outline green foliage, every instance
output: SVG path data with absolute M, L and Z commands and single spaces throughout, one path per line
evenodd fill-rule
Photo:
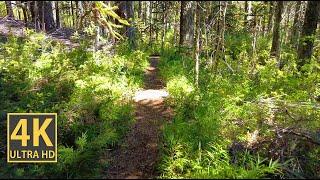
M 104 149 L 115 145 L 127 130 L 133 119 L 133 110 L 131 98 L 136 90 L 142 85 L 144 70 L 148 64 L 146 54 L 139 50 L 133 51 L 123 51 L 109 57 L 102 51 L 90 51 L 91 43 L 81 42 L 79 47 L 70 49 L 57 42 L 52 41 L 43 34 L 30 32 L 25 39 L 9 37 L 7 42 L 1 44 L 0 57 L 0 97 L 2 101 L 0 108 L 1 113 L 12 112 L 58 112 L 58 137 L 59 141 L 58 152 L 58 164 L 42 165 L 22 165 L 1 164 L 1 177 L 35 177 L 50 178 L 55 177 L 59 178 L 98 177 L 100 169 L 104 165 L 99 162 Z M 1 155 L 2 161 L 7 161 Z M 125 49 L 126 45 L 121 45 L 123 49 Z
M 289 47 L 282 48 L 280 62 L 270 58 L 270 38 L 266 36 L 257 38 L 257 56 L 252 58 L 251 37 L 244 32 L 234 32 L 226 34 L 226 60 L 234 70 L 233 74 L 224 62 L 218 63 L 217 72 L 213 72 L 205 63 L 201 63 L 199 89 L 195 90 L 192 83 L 193 77 L 194 61 L 182 54 L 175 53 L 174 47 L 168 49 L 162 54 L 161 73 L 166 82 L 170 97 L 166 102 L 175 110 L 175 116 L 172 123 L 168 123 L 164 129 L 162 155 L 162 160 L 159 166 L 161 177 L 168 178 L 255 178 L 278 177 L 318 177 L 320 173 L 316 172 L 319 166 L 315 165 L 319 160 L 319 148 L 302 137 L 296 136 L 289 133 L 284 133 L 288 128 L 290 132 L 296 132 L 305 134 L 315 141 L 319 142 L 318 133 L 320 126 L 318 119 L 320 114 L 318 102 L 319 86 L 319 63 L 314 55 L 310 63 L 305 65 L 306 72 L 302 74 L 297 69 L 295 51 Z

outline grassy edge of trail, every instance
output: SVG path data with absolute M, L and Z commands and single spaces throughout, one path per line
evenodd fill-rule
M 139 50 L 129 51 L 126 43 L 120 44 L 116 49 L 117 55 L 111 55 L 105 51 L 90 51 L 90 42 L 80 40 L 80 46 L 70 50 L 61 43 L 53 41 L 48 42 L 42 34 L 32 32 L 24 38 L 8 37 L 7 41 L 1 43 L 3 49 L 0 53 L 1 95 L 3 102 L 0 106 L 1 113 L 14 112 L 58 112 L 58 163 L 50 164 L 7 164 L 5 155 L 1 154 L 0 173 L 1 177 L 16 178 L 32 178 L 36 177 L 43 178 L 91 178 L 100 176 L 100 170 L 109 164 L 100 160 L 101 153 L 110 147 L 116 145 L 123 137 L 133 119 L 133 103 L 131 98 L 136 90 L 142 87 L 144 70 L 148 65 L 148 54 Z M 5 119 L 1 117 L 1 127 L 6 125 Z M 5 141 L 0 142 L 5 148 Z M 7 134 L 3 129 L 2 134 Z

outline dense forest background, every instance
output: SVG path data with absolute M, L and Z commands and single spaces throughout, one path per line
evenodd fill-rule
M 116 148 L 135 122 L 133 97 L 136 91 L 143 87 L 144 71 L 149 65 L 149 56 L 160 56 L 159 73 L 169 95 L 164 104 L 174 111 L 172 119 L 164 124 L 160 134 L 159 161 L 153 165 L 156 169 L 153 177 L 164 178 L 320 178 L 320 35 L 319 30 L 320 2 L 316 1 L 40 1 L 0 1 L 0 125 L 1 129 L 0 150 L 0 178 L 7 178 L 86 178 L 106 177 L 110 162 L 105 157 L 110 149 Z M 58 164 L 6 164 L 6 139 L 6 116 L 7 112 L 58 112 Z

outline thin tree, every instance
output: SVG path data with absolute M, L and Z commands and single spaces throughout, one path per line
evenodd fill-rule
M 180 32 L 179 47 L 182 47 L 184 42 L 184 38 L 186 31 L 184 25 L 186 20 L 184 16 L 185 6 L 186 8 L 186 3 L 185 1 L 181 1 L 180 12 Z
M 317 25 L 319 19 L 320 11 L 319 12 L 320 6 L 320 2 L 318 1 L 309 1 L 307 5 L 307 8 L 305 13 L 304 22 L 301 34 L 301 36 L 298 49 L 298 69 L 300 70 L 302 66 L 309 62 L 310 59 L 312 55 L 313 45 L 315 37 L 314 36 L 316 31 Z
M 55 16 L 56 14 L 56 28 L 60 28 L 60 18 L 59 7 L 59 3 L 57 0 L 55 3 L 55 8 L 56 12 Z
M 127 28 L 127 34 L 129 42 L 129 45 L 131 49 L 134 49 L 136 45 L 135 42 L 135 35 L 134 18 L 134 5 L 133 1 L 126 1 L 126 9 L 127 19 L 129 19 L 130 27 Z
M 14 18 L 14 15 L 12 6 L 11 1 L 5 1 L 6 10 L 7 12 L 7 16 L 10 18 Z
M 248 26 L 249 21 L 251 20 L 252 6 L 251 1 L 245 1 L 245 9 L 244 24 L 244 28 L 247 28 Z
M 270 53 L 270 56 L 275 57 L 277 58 L 275 59 L 279 59 L 280 55 L 280 23 L 281 23 L 283 7 L 284 7 L 283 1 L 277 1 L 276 6 L 275 16 L 275 20 L 273 30 L 273 34 L 272 45 Z
M 199 58 L 200 54 L 200 39 L 201 25 L 200 27 L 201 19 L 201 12 L 200 2 L 196 2 L 196 10 L 194 14 L 195 18 L 195 24 L 196 29 L 195 34 L 195 38 L 194 43 L 195 41 L 194 47 L 195 65 L 195 83 L 196 87 L 198 87 L 199 81 L 199 68 L 200 62 Z
M 291 42 L 292 47 L 296 47 L 297 45 L 297 41 L 299 33 L 300 25 L 300 15 L 301 5 L 301 1 L 297 1 L 296 3 L 294 16 L 294 20 L 292 28 L 291 38 L 290 42 Z
M 38 16 L 41 21 L 41 29 L 47 32 L 53 30 L 55 27 L 55 25 L 53 17 L 53 12 L 52 5 L 51 1 L 40 1 L 37 3 L 38 9 Z
M 268 33 L 270 33 L 272 29 L 273 25 L 273 17 L 274 11 L 273 7 L 274 3 L 275 2 L 271 1 L 269 3 L 269 10 L 268 25 Z

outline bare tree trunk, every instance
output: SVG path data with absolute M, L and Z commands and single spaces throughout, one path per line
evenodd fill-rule
M 180 35 L 179 46 L 182 47 L 184 43 L 185 30 L 184 26 L 185 22 L 184 13 L 185 10 L 184 10 L 186 6 L 186 2 L 185 1 L 181 1 L 180 12 Z
M 273 34 L 272 45 L 271 49 L 270 54 L 272 57 L 276 57 L 276 59 L 279 59 L 280 55 L 280 25 L 282 17 L 282 13 L 284 5 L 283 6 L 283 1 L 277 1 L 276 9 L 275 14 L 275 20 L 273 30 Z
M 268 24 L 268 32 L 270 33 L 272 31 L 273 23 L 273 17 L 274 11 L 273 7 L 274 3 L 273 1 L 268 2 L 270 3 L 269 7 L 269 11 Z
M 142 18 L 142 2 L 140 1 L 138 1 L 138 18 Z
M 290 15 L 290 13 L 292 5 L 291 3 L 288 3 L 287 7 L 286 5 L 286 10 L 284 14 L 284 16 L 287 15 L 286 18 L 285 24 L 284 27 L 289 27 Z M 285 31 L 284 35 L 282 39 L 284 40 L 280 42 L 284 42 L 284 44 L 287 44 L 289 40 L 289 35 L 290 31 Z
M 245 12 L 244 27 L 245 29 L 248 28 L 248 23 L 249 23 L 251 19 L 251 15 L 252 11 L 251 12 L 252 6 L 251 1 L 245 1 Z
M 28 19 L 27 8 L 27 4 L 26 6 L 27 2 L 21 1 L 20 1 L 23 13 L 24 19 L 25 27 L 27 27 Z
M 217 39 L 215 50 L 215 54 L 213 60 L 214 64 L 213 65 L 213 71 L 216 72 L 217 72 L 217 68 L 218 66 L 219 60 L 223 60 L 226 64 L 225 59 L 225 51 L 224 42 L 225 24 L 225 19 L 227 8 L 227 2 L 225 1 L 219 1 L 219 17 L 218 22 L 216 28 L 217 26 L 218 41 Z M 229 65 L 228 66 L 229 68 Z
M 153 28 L 153 24 L 152 26 L 153 20 L 153 12 L 152 14 L 153 3 L 152 1 L 148 2 L 150 3 L 149 6 L 149 19 L 150 17 L 149 22 L 149 44 L 151 45 L 153 41 L 153 35 L 152 37 Z
M 11 1 L 5 1 L 6 10 L 7 12 L 7 16 L 10 18 L 14 18 L 14 15 L 12 6 Z
M 301 34 L 301 36 L 298 49 L 298 69 L 300 70 L 302 66 L 308 63 L 312 55 L 313 45 L 315 37 L 314 36 L 316 31 L 317 25 L 319 19 L 320 11 L 319 12 L 320 6 L 320 2 L 318 1 L 308 1 L 307 7 L 304 19 L 304 22 Z
M 72 26 L 76 26 L 75 25 L 74 12 L 73 3 L 74 2 L 70 1 L 71 10 L 72 22 Z
M 194 39 L 194 27 L 193 2 L 191 1 L 181 1 L 180 18 L 180 40 L 179 45 L 181 46 L 185 45 L 189 47 L 192 47 Z
M 53 17 L 53 13 L 51 1 L 39 1 L 38 4 L 38 12 L 39 18 L 41 21 L 42 26 L 41 27 L 43 30 L 47 32 L 53 30 L 55 27 L 55 25 Z
M 200 6 L 200 2 L 196 2 L 196 10 L 194 14 L 195 18 L 194 20 L 196 25 L 194 26 L 196 27 L 195 36 L 194 54 L 195 58 L 195 86 L 198 87 L 199 83 L 199 69 L 200 61 L 199 63 L 200 51 L 200 39 L 201 25 L 200 27 L 201 19 L 201 14 L 200 10 L 201 10 Z
M 299 33 L 300 25 L 300 18 L 299 14 L 300 16 L 301 5 L 301 1 L 297 1 L 295 8 L 294 20 L 292 29 L 291 38 L 291 46 L 296 48 L 297 46 L 297 42 Z
M 55 2 L 56 14 L 56 27 L 59 28 L 60 28 L 60 19 L 59 6 L 59 2 L 57 1 Z
M 79 19 L 78 21 L 79 17 L 79 11 L 78 13 L 79 9 L 79 2 L 77 1 L 75 1 L 76 7 L 75 13 L 76 15 L 76 21 L 75 22 L 77 27 L 78 25 L 79 21 L 78 23 Z
M 127 29 L 127 33 L 129 41 L 129 45 L 131 49 L 135 49 L 136 44 L 135 43 L 135 35 L 134 14 L 134 6 L 133 1 L 127 1 L 126 3 L 126 7 L 127 17 L 129 20 L 131 26 Z
M 164 48 L 164 44 L 166 32 L 166 25 L 167 21 L 166 23 L 167 15 L 167 11 L 166 13 L 167 7 L 167 3 L 166 1 L 162 2 L 164 3 L 163 7 L 162 20 L 163 25 L 162 30 L 161 46 L 161 49 L 163 52 Z
M 263 34 L 262 32 L 263 36 L 265 36 L 266 30 L 266 16 L 264 12 L 263 16 L 262 25 L 262 30 Z M 265 9 L 267 7 L 268 3 L 269 2 L 265 1 L 264 2 Z

